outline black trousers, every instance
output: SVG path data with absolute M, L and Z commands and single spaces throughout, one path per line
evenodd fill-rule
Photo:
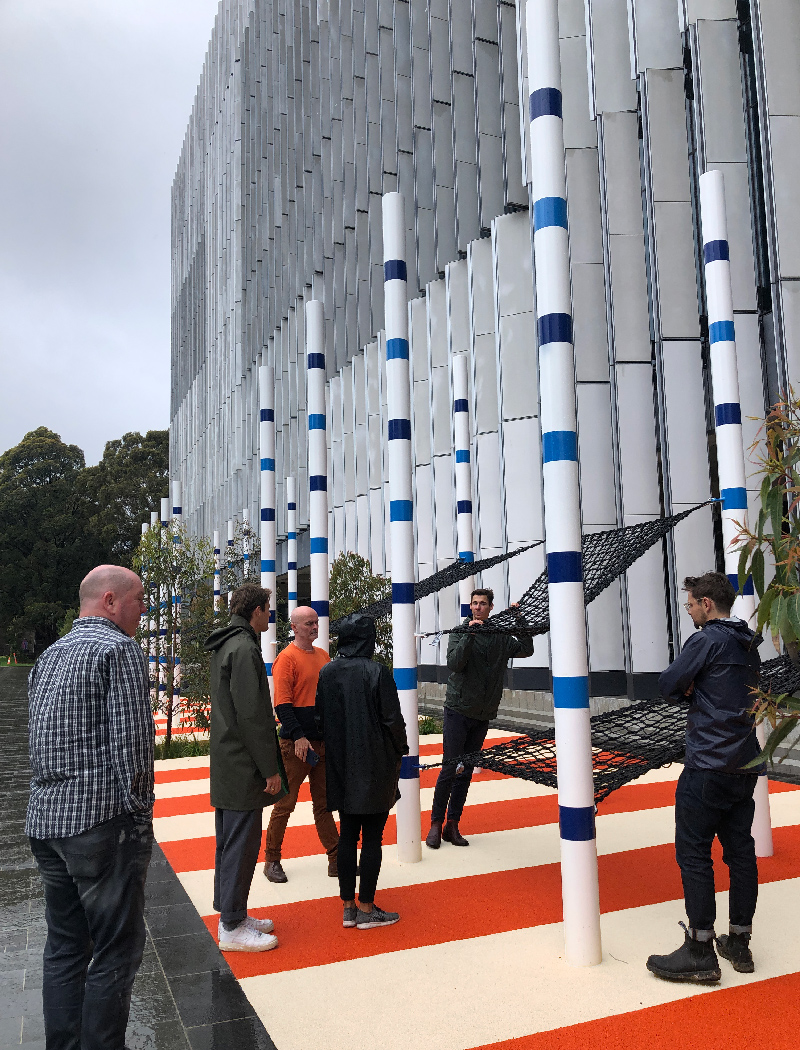
M 228 926 L 240 923 L 246 918 L 249 893 L 260 849 L 262 833 L 262 810 L 242 811 L 215 809 L 216 842 L 213 909 L 221 913 L 221 920 Z
M 718 837 L 723 849 L 723 859 L 730 872 L 729 915 L 731 926 L 747 928 L 751 925 L 758 895 L 758 871 L 751 829 L 754 812 L 753 794 L 758 777 L 754 775 L 698 770 L 685 767 L 678 780 L 675 807 L 676 829 L 676 858 L 681 870 L 686 909 L 690 927 L 700 930 L 713 929 L 716 913 L 714 877 L 711 849 L 714 838 Z
M 72 837 L 45 840 L 29 839 L 44 884 L 48 933 L 43 956 L 43 1008 L 47 1050 L 123 1050 L 133 984 L 145 947 L 144 891 L 153 843 L 152 822 L 136 823 L 130 815 L 123 814 Z
M 461 773 L 456 773 L 458 756 L 476 751 L 482 747 L 489 728 L 489 721 L 471 718 L 444 706 L 443 751 L 443 764 L 435 786 L 431 817 L 431 821 L 444 822 L 446 812 L 448 820 L 460 821 L 473 773 L 473 767 L 465 767 Z
M 338 861 L 338 875 L 341 900 L 352 901 L 355 897 L 358 837 L 360 833 L 362 841 L 359 886 L 359 899 L 361 903 L 373 903 L 382 860 L 382 836 L 389 813 L 363 815 L 340 813 Z

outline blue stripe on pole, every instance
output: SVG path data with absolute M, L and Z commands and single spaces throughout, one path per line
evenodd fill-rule
M 288 593 L 287 591 L 287 596 L 288 600 L 291 600 L 296 601 L 298 596 L 297 592 L 293 592 L 289 591 Z
M 470 551 L 458 551 L 458 558 L 462 561 L 468 563 L 474 563 L 474 552 Z
M 413 508 L 412 501 L 406 500 L 394 500 L 390 502 L 390 521 L 413 521 Z
M 573 807 L 559 806 L 560 839 L 572 841 L 592 841 L 595 837 L 595 811 L 593 805 L 588 807 Z
M 316 612 L 319 617 L 329 617 L 329 602 L 320 600 L 311 600 L 309 604 L 312 609 Z
M 274 421 L 274 410 L 270 409 L 262 408 L 260 411 L 260 419 L 262 422 L 269 421 Z
M 711 344 L 718 342 L 735 341 L 734 321 L 715 321 L 709 327 L 709 339 Z
M 746 595 L 750 595 L 754 594 L 754 588 L 752 576 L 748 576 L 746 580 L 742 593 Z M 738 576 L 736 573 L 729 573 L 727 577 L 737 593 L 739 589 Z
M 316 368 L 325 370 L 325 355 L 322 353 L 309 353 L 307 356 L 307 366 L 309 369 Z
M 275 560 L 271 559 L 261 559 L 261 572 L 276 572 L 276 564 Z
M 715 420 L 716 426 L 720 426 L 728 424 L 741 424 L 741 409 L 739 403 L 724 403 L 715 406 Z
M 414 584 L 413 583 L 392 583 L 392 604 L 414 604 Z
M 537 322 L 539 342 L 540 346 L 555 342 L 572 343 L 572 322 L 570 314 L 560 313 L 552 313 L 540 317 Z
M 531 93 L 529 99 L 529 115 L 531 122 L 541 116 L 550 115 L 562 118 L 562 94 L 560 90 L 550 87 L 543 87 Z
M 296 540 L 297 536 L 297 533 L 293 531 L 289 531 L 287 534 L 287 539 L 290 540 Z
M 296 571 L 297 569 L 297 562 L 295 561 L 291 561 L 287 563 L 287 571 Z
M 405 668 L 393 667 L 393 673 L 394 679 L 398 690 L 405 690 L 417 688 L 417 667 Z
M 273 608 L 270 613 L 269 619 L 269 623 L 276 623 L 276 612 Z
M 275 462 L 274 458 L 270 458 L 263 457 L 261 460 L 261 471 L 269 470 L 274 471 L 275 469 Z
M 467 616 L 471 616 L 471 609 L 469 604 L 464 604 L 462 603 L 460 607 L 461 611 L 460 614 L 462 618 Z
M 461 500 L 457 502 L 457 514 L 467 513 L 472 514 L 472 500 Z
M 547 553 L 548 584 L 555 584 L 569 582 L 582 582 L 583 578 L 582 569 L 582 559 L 580 551 L 563 551 Z
M 407 339 L 397 338 L 387 339 L 386 350 L 386 354 L 387 360 L 400 359 L 409 360 L 409 345 Z
M 746 488 L 742 487 L 723 488 L 720 493 L 723 503 L 723 510 L 747 510 L 747 493 Z
M 559 197 L 545 197 L 534 202 L 534 231 L 550 227 L 559 227 L 567 229 L 567 208 L 566 201 Z
M 589 685 L 587 676 L 553 676 L 552 680 L 554 703 L 554 707 L 576 709 L 589 708 Z
M 419 756 L 406 755 L 401 757 L 401 766 L 399 775 L 400 779 L 418 779 L 420 774 L 419 765 Z
M 706 243 L 703 248 L 704 260 L 706 264 L 716 261 L 725 260 L 729 260 L 729 245 L 727 240 L 714 240 Z
M 456 450 L 455 456 L 456 458 L 456 463 L 470 463 L 471 457 L 469 450 Z
M 327 477 L 324 475 L 311 475 L 309 480 L 310 482 L 310 491 L 327 491 Z
M 178 506 L 174 506 L 176 507 L 173 507 L 173 514 L 174 516 L 178 516 L 182 515 L 182 507 Z
M 215 555 L 219 555 L 220 553 L 220 549 L 219 547 L 215 547 L 214 549 L 214 553 Z
M 326 420 L 324 414 L 311 413 L 308 417 L 308 426 L 309 430 L 326 430 Z
M 289 502 L 287 505 L 288 510 L 296 510 L 296 502 Z
M 542 437 L 543 459 L 544 463 L 560 461 L 577 461 L 577 437 L 575 431 L 552 431 L 543 433 Z
M 272 676 L 272 663 L 266 663 L 264 664 L 267 675 L 270 677 Z
M 310 554 L 324 554 L 328 553 L 328 539 L 325 537 L 310 537 Z
M 407 281 L 407 269 L 405 260 L 388 260 L 384 262 L 384 281 L 397 280 Z
M 275 521 L 275 512 L 274 508 L 261 508 L 261 521 Z
M 410 420 L 406 419 L 390 419 L 388 425 L 388 436 L 389 440 L 411 440 Z
M 468 412 L 468 403 L 467 399 L 454 399 L 454 412 Z
M 219 589 L 215 589 L 213 592 L 213 593 L 215 597 L 220 595 L 220 593 L 221 593 Z

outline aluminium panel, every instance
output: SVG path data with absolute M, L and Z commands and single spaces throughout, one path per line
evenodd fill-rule
M 699 337 L 699 328 L 696 277 L 691 205 L 687 202 L 654 203 L 655 252 L 658 286 L 660 321 L 660 335 L 667 338 L 690 339 Z
M 648 309 L 648 295 L 643 236 L 639 233 L 635 235 L 613 235 L 609 237 L 609 250 L 615 357 L 617 361 L 632 361 L 651 362 L 650 320 Z
M 578 382 L 577 388 L 578 429 L 581 497 L 581 516 L 585 526 L 614 527 L 617 519 L 611 429 L 610 387 L 608 382 L 600 383 Z
M 451 453 L 434 457 L 432 461 L 436 510 L 436 563 L 439 568 L 456 557 L 455 542 L 455 507 L 453 485 L 453 467 Z
M 608 381 L 608 357 L 607 328 L 605 322 L 605 289 L 604 270 L 602 264 L 575 264 L 572 268 L 572 278 L 575 356 L 578 381 Z
M 800 38 L 800 5 L 794 0 L 761 0 L 758 4 L 763 45 L 768 110 L 771 115 L 800 115 L 800 63 L 798 59 L 798 42 Z
M 430 384 L 427 380 L 415 381 L 413 386 L 414 404 L 414 453 L 417 466 L 431 461 L 431 425 Z
M 588 0 L 591 31 L 594 98 L 594 108 L 597 113 L 609 111 L 635 111 L 637 107 L 636 83 L 630 73 L 627 0 Z
M 692 505 L 709 498 L 710 492 L 703 371 L 699 342 L 668 341 L 663 344 L 662 357 L 671 494 L 672 503 Z
M 506 494 L 506 531 L 508 544 L 528 544 L 543 537 L 543 513 L 541 491 L 541 446 L 539 424 L 536 418 L 524 418 L 505 422 L 503 428 L 503 436 L 505 471 L 504 486 Z M 529 580 L 527 586 L 534 581 Z
M 500 549 L 503 543 L 501 512 L 501 497 L 499 462 L 499 442 L 497 430 L 491 432 L 479 434 L 475 441 L 477 472 L 477 499 L 475 519 L 478 529 L 481 557 L 486 557 L 486 551 L 493 548 Z
M 500 316 L 499 327 L 499 336 L 502 391 L 502 416 L 504 421 L 538 415 L 538 376 L 536 360 L 535 315 L 531 312 Z M 506 458 L 510 454 L 506 444 Z M 504 424 L 504 435 L 508 431 Z
M 697 79 L 701 97 L 706 168 L 721 162 L 743 162 L 747 160 L 743 111 L 738 30 L 736 21 L 703 21 L 697 23 L 697 39 L 699 55 Z
M 474 341 L 475 416 L 473 422 L 476 432 L 480 434 L 497 430 L 498 422 L 496 348 L 494 331 L 483 335 L 476 335 Z
M 560 40 L 560 48 L 562 71 L 562 92 L 564 143 L 566 148 L 584 148 L 597 145 L 596 128 L 590 112 L 587 71 L 585 36 L 575 36 Z
M 619 436 L 619 453 L 625 518 L 661 515 L 653 408 L 653 373 L 651 364 L 617 364 L 616 377 L 618 395 L 617 424 Z
M 603 258 L 598 159 L 598 151 L 593 148 L 567 149 L 566 154 L 568 221 L 570 235 L 570 260 L 573 265 L 577 263 L 602 263 Z
M 434 558 L 434 516 L 432 482 L 432 469 L 430 463 L 417 465 L 414 478 L 416 550 L 416 556 L 419 563 L 424 563 L 429 566 L 429 572 L 433 572 Z
M 800 171 L 800 116 L 772 116 L 769 121 L 772 151 L 772 164 L 778 247 L 780 259 L 780 277 L 785 278 L 800 279 L 800 195 L 797 191 L 797 178 Z
M 629 0 L 629 16 L 632 20 L 637 64 L 636 72 L 641 72 L 647 69 L 663 69 L 678 68 L 682 66 L 682 52 L 678 18 L 678 6 L 675 0 Z

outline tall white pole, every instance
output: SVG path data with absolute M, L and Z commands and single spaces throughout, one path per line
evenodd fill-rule
M 530 100 L 531 183 L 534 217 L 534 241 L 540 405 L 551 650 L 557 765 L 563 911 L 566 961 L 573 965 L 594 965 L 602 960 L 590 720 L 577 451 L 575 371 L 573 347 L 557 0 L 527 0 L 527 39 Z
M 453 395 L 457 521 L 458 558 L 466 562 L 474 562 L 474 545 L 472 495 L 471 449 L 469 405 L 468 359 L 466 354 L 462 353 L 453 356 Z M 471 592 L 474 587 L 474 577 L 471 576 L 459 582 L 460 613 L 463 618 L 469 615 Z
M 405 246 L 406 230 L 403 196 L 396 191 L 383 195 L 384 294 L 387 371 L 392 607 L 392 629 L 394 676 L 406 725 L 409 754 L 402 759 L 400 776 L 402 781 L 401 796 L 397 806 L 397 834 L 398 858 L 401 863 L 421 862 L 419 754 L 416 622 L 412 471 L 413 467 L 410 414 L 410 384 L 406 250 Z
M 234 519 L 229 519 L 227 525 L 227 563 L 230 585 L 231 572 L 233 564 L 234 546 Z M 228 597 L 228 612 L 230 616 L 230 608 L 233 591 L 229 584 Z
M 161 713 L 166 713 L 164 707 L 166 695 L 167 659 L 166 654 L 168 626 L 167 608 L 171 598 L 167 586 L 162 584 L 160 589 L 159 602 L 160 619 L 159 626 L 159 706 Z M 166 546 L 170 541 L 169 535 L 170 501 L 168 496 L 160 499 L 160 543 L 162 547 Z
M 173 713 L 177 714 L 179 710 L 181 690 L 181 630 L 182 596 L 177 586 L 173 595 L 173 610 L 175 626 L 174 633 L 173 664 Z M 173 483 L 172 532 L 172 541 L 176 552 L 181 543 L 180 529 L 182 522 L 181 484 L 177 481 Z
M 268 630 L 261 635 L 262 653 L 267 673 L 271 680 L 272 665 L 275 659 L 276 639 L 276 494 L 274 394 L 275 388 L 274 367 L 262 364 L 259 369 L 260 420 L 260 504 L 261 586 L 270 590 L 271 594 L 270 616 Z
M 151 686 L 151 703 L 155 704 L 159 699 L 158 690 L 159 667 L 158 663 L 160 610 L 158 605 L 159 599 L 158 591 L 151 579 L 148 583 L 148 601 L 150 613 L 149 638 L 149 678 Z M 159 523 L 158 512 L 152 511 L 150 521 L 150 530 L 155 529 Z
M 286 477 L 287 509 L 287 585 L 288 613 L 289 617 L 298 604 L 297 591 L 298 586 L 297 569 L 297 499 L 296 480 L 294 476 Z
M 307 395 L 308 423 L 310 556 L 311 604 L 319 616 L 318 646 L 329 651 L 329 567 L 328 544 L 327 451 L 326 430 L 324 318 L 323 302 L 311 299 L 306 305 Z
M 737 591 L 739 554 L 735 540 L 740 528 L 747 526 L 748 506 L 740 404 L 724 182 L 723 172 L 716 170 L 706 172 L 699 179 L 706 291 L 719 482 L 722 501 L 721 515 L 726 573 Z M 773 847 L 767 773 L 766 769 L 759 777 L 754 798 L 756 806 L 752 829 L 757 856 L 765 857 L 773 855 Z M 756 605 L 752 579 L 748 579 L 743 594 L 738 596 L 733 608 L 734 614 L 749 622 L 753 621 Z M 756 729 L 760 744 L 765 743 L 765 728 L 763 724 Z
M 250 533 L 249 510 L 245 507 L 242 512 L 242 542 L 243 564 L 243 582 L 248 581 L 250 576 Z
M 221 564 L 220 537 L 218 529 L 213 531 L 214 561 L 213 604 L 213 613 L 215 618 L 218 616 L 221 608 Z

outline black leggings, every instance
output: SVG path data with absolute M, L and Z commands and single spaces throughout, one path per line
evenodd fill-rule
M 362 847 L 360 864 L 359 901 L 365 904 L 373 903 L 382 860 L 382 835 L 389 813 L 367 814 L 349 814 L 340 812 L 339 846 L 337 859 L 340 896 L 344 902 L 355 899 L 357 856 L 357 845 L 360 832 L 362 840 Z

